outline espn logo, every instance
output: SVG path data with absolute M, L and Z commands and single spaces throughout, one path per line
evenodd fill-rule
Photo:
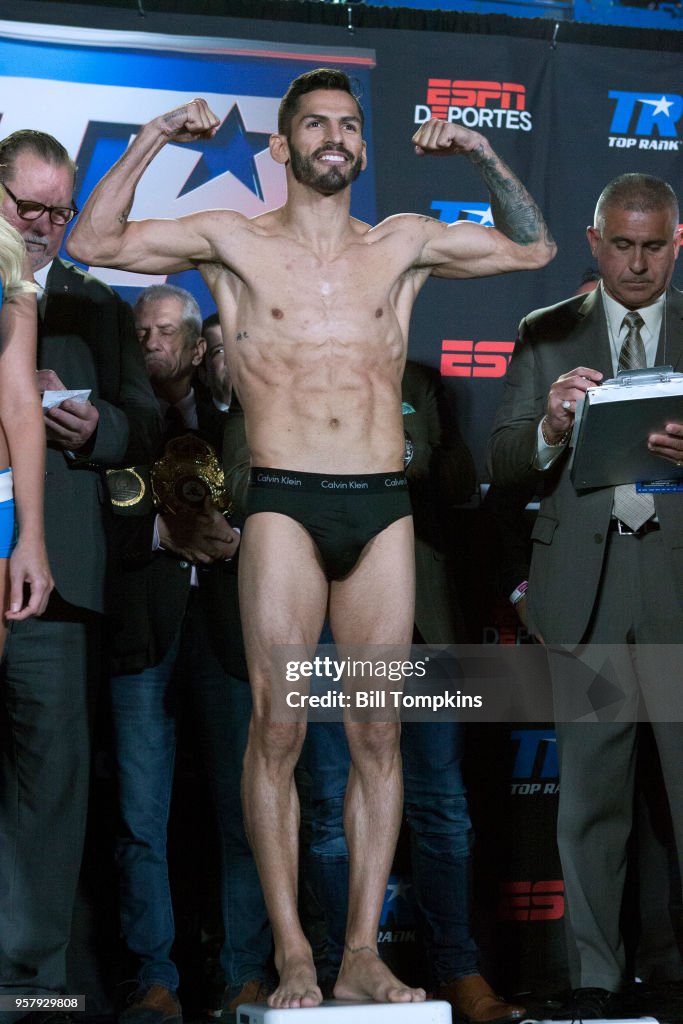
M 447 119 L 449 110 L 452 106 L 480 108 L 495 104 L 498 109 L 524 111 L 525 107 L 526 89 L 524 85 L 506 82 L 463 80 L 429 79 L 427 93 L 427 105 L 431 108 L 432 116 L 436 118 Z
M 498 908 L 498 921 L 520 921 L 529 922 L 559 920 L 564 916 L 564 882 L 559 880 L 502 882 L 500 888 L 500 900 Z
M 448 339 L 442 341 L 442 349 L 440 370 L 442 377 L 478 377 L 499 378 L 505 376 L 514 346 L 514 342 L 507 341 L 467 340 L 456 340 Z

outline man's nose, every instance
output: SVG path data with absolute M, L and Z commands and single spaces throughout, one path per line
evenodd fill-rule
M 341 126 L 330 121 L 327 126 L 325 141 L 337 145 L 343 144 L 343 138 Z
M 155 334 L 153 330 L 146 330 L 142 329 L 139 339 L 141 346 L 144 350 L 154 350 L 157 346 L 155 338 Z
M 647 262 L 645 250 L 639 246 L 634 246 L 632 253 L 630 264 L 630 269 L 635 273 L 643 273 L 647 268 Z

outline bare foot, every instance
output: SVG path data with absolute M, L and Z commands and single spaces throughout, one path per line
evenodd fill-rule
M 316 972 L 311 956 L 299 955 L 284 961 L 279 970 L 279 983 L 276 989 L 268 998 L 268 1005 L 274 1008 L 288 1008 L 311 1007 L 319 1005 L 322 1001 L 322 993 L 317 984 Z
M 379 957 L 376 951 L 367 946 L 352 950 L 346 945 L 340 971 L 334 990 L 334 998 L 342 1000 L 373 1000 L 377 1002 L 395 1002 L 400 1003 L 425 1001 L 426 994 L 423 989 L 409 987 L 400 982 Z

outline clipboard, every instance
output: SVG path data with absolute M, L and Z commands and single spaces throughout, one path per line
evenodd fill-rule
M 569 475 L 575 487 L 581 489 L 642 482 L 669 481 L 683 481 L 683 468 L 652 454 L 647 447 L 648 434 L 662 431 L 667 422 L 676 421 L 683 422 L 683 373 L 675 373 L 669 365 L 637 370 L 623 371 L 600 386 L 588 389 L 584 401 L 578 404 L 572 441 L 573 449 Z

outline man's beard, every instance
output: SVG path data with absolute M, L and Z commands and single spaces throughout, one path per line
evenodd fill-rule
M 305 157 L 290 143 L 289 147 L 292 173 L 297 181 L 325 194 L 331 194 L 341 191 L 355 181 L 362 169 L 362 154 L 354 159 L 351 153 L 343 146 L 327 146 L 319 148 L 309 157 Z M 329 151 L 344 154 L 349 160 L 343 164 L 333 164 L 323 171 L 318 170 L 316 163 L 317 158 L 323 153 Z

